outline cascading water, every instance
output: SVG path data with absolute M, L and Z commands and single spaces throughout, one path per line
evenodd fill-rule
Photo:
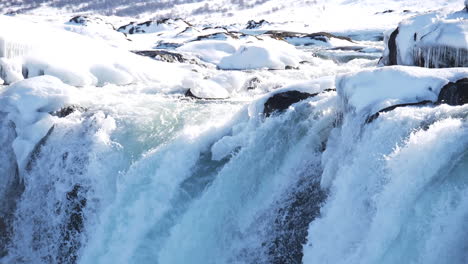
M 263 116 L 263 100 L 196 100 L 157 94 L 151 88 L 139 90 L 133 87 L 118 89 L 111 85 L 90 91 L 91 100 L 65 114 L 51 113 L 53 124 L 46 135 L 36 144 L 24 165 L 18 164 L 14 140 L 22 133 L 23 139 L 30 135 L 15 125 L 12 115 L 0 112 L 0 143 L 4 149 L 0 154 L 0 198 L 5 202 L 0 205 L 0 263 L 171 263 L 398 263 L 466 263 L 468 259 L 465 227 L 468 208 L 466 171 L 468 167 L 467 106 L 449 106 L 403 107 L 383 112 L 367 123 L 368 117 L 354 112 L 332 88 L 295 104 L 282 113 Z M 332 57 L 341 64 L 328 63 L 324 73 L 344 72 L 374 65 L 376 61 L 341 60 L 333 50 L 327 50 L 327 58 Z M 48 115 L 46 110 L 37 109 L 34 114 Z
M 466 236 L 467 204 L 466 151 L 468 146 L 466 114 L 468 110 L 467 106 L 455 107 L 443 105 L 435 108 L 430 107 L 416 108 L 410 107 L 397 109 L 382 116 L 370 124 L 364 125 L 363 118 L 352 114 L 346 116 L 342 127 L 333 131 L 323 160 L 324 172 L 322 179 L 322 187 L 327 186 L 330 191 L 329 197 L 321 211 L 321 218 L 311 223 L 309 230 L 308 244 L 304 247 L 304 263 L 466 263 L 468 255 L 466 249 L 467 241 Z

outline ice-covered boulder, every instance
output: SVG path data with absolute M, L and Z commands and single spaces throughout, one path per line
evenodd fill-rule
M 381 63 L 383 65 L 408 65 L 435 68 L 464 67 L 468 66 L 468 12 L 464 11 L 461 11 L 449 14 L 430 13 L 410 18 L 401 22 L 395 30 L 386 32 L 385 37 L 386 46 Z
M 17 136 L 13 143 L 13 148 L 20 168 L 25 168 L 29 156 L 37 144 L 50 130 L 54 123 L 52 116 L 49 113 L 59 110 L 65 105 L 73 102 L 79 100 L 76 88 L 65 84 L 57 78 L 50 76 L 41 76 L 17 82 L 7 87 L 2 93 L 2 102 L 0 110 L 7 113 L 10 120 L 14 122 Z
M 182 19 L 178 18 L 176 19 L 151 20 L 144 22 L 140 23 L 132 22 L 126 25 L 119 27 L 117 31 L 128 34 L 147 33 L 155 33 L 163 31 L 174 30 L 184 30 L 192 25 Z
M 370 117 L 376 113 L 387 111 L 385 109 L 393 110 L 395 106 L 402 106 L 417 105 L 420 103 L 426 104 L 428 102 L 437 103 L 440 101 L 439 94 L 444 94 L 440 91 L 448 84 L 468 77 L 468 68 L 436 69 L 429 69 L 417 67 L 393 66 L 361 71 L 354 73 L 344 75 L 337 77 L 337 90 L 344 103 L 346 111 L 353 111 L 362 115 Z M 458 96 L 460 90 L 455 89 L 456 92 L 443 92 L 449 95 L 444 97 L 450 98 L 452 94 Z

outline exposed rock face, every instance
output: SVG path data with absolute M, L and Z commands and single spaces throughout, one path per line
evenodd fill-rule
M 261 80 L 257 77 L 253 77 L 252 79 L 248 80 L 245 86 L 247 90 L 253 90 L 257 88 L 258 88 L 258 87 L 261 82 Z
M 120 27 L 116 30 L 123 33 L 131 34 L 144 33 L 154 33 L 165 30 L 181 28 L 185 29 L 192 26 L 191 24 L 182 19 L 179 18 L 175 19 L 171 19 L 151 20 L 140 23 L 132 22 L 126 25 Z
M 90 24 L 96 24 L 105 25 L 114 30 L 115 30 L 115 26 L 108 22 L 107 22 L 102 19 L 98 17 L 92 17 L 81 15 L 79 15 L 72 18 L 67 23 L 81 25 L 86 26 Z
M 228 98 L 226 97 L 222 97 L 218 98 L 214 97 L 210 97 L 204 96 L 204 97 L 197 95 L 190 89 L 188 89 L 185 93 L 184 95 L 187 97 L 195 99 L 206 100 L 222 100 Z
M 399 28 L 396 28 L 391 34 L 389 39 L 388 42 L 389 55 L 388 56 L 388 63 L 385 64 L 387 65 L 396 65 L 398 64 L 397 59 L 397 49 L 396 38 L 399 32 Z
M 463 105 L 468 103 L 468 78 L 464 78 L 455 82 L 451 82 L 444 86 L 441 90 L 438 98 L 437 103 L 441 104 L 456 105 Z
M 271 24 L 269 22 L 263 19 L 257 22 L 253 20 L 249 20 L 247 23 L 246 29 L 254 29 L 262 27 L 264 25 L 266 25 Z
M 87 204 L 87 199 L 83 194 L 86 190 L 78 184 L 73 187 L 71 191 L 67 192 L 66 197 L 68 205 L 66 209 L 68 218 L 62 231 L 62 243 L 59 248 L 60 253 L 59 256 L 60 263 L 76 263 L 78 259 L 78 251 L 81 247 L 81 243 L 79 234 L 83 231 L 84 227 L 83 211 Z
M 302 263 L 303 253 L 303 246 L 307 241 L 309 224 L 320 214 L 320 209 L 322 204 L 326 198 L 326 192 L 320 188 L 320 181 L 316 178 L 301 180 L 298 184 L 298 189 L 287 201 L 284 207 L 278 209 L 276 218 L 273 225 L 273 229 L 274 235 L 271 241 L 265 243 L 268 248 L 269 263 L 277 264 L 292 263 Z
M 266 32 L 263 34 L 279 40 L 284 40 L 294 45 L 312 45 L 318 42 L 325 43 L 329 43 L 331 39 L 337 39 L 354 43 L 349 37 L 338 36 L 327 32 L 307 33 L 284 31 L 271 30 Z
M 14 213 L 16 209 L 17 202 L 24 190 L 24 184 L 20 177 L 15 155 L 12 146 L 13 141 L 17 136 L 14 123 L 8 120 L 5 113 L 0 112 L 0 126 L 3 132 L 0 136 L 0 143 L 2 147 L 2 151 L 0 153 L 0 158 L 4 163 L 0 168 L 0 175 L 2 176 L 2 180 L 0 183 L 0 200 L 2 201 L 0 204 L 0 259 L 9 253 L 7 247 L 11 240 L 13 233 L 13 229 Z
M 66 106 L 57 111 L 51 113 L 51 115 L 53 115 L 62 118 L 66 117 L 76 111 L 85 112 L 87 109 L 83 107 L 76 105 L 68 105 L 70 106 Z
M 313 94 L 292 90 L 293 91 L 288 91 L 280 93 L 275 94 L 266 101 L 264 105 L 264 114 L 267 118 L 274 112 L 280 112 L 285 110 L 293 104 L 318 94 Z
M 136 54 L 153 58 L 161 61 L 173 63 L 176 62 L 183 63 L 187 61 L 182 55 L 174 52 L 172 52 L 161 50 L 145 50 L 143 51 L 132 51 Z

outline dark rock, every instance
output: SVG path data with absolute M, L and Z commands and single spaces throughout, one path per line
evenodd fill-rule
M 154 48 L 157 49 L 175 49 L 182 46 L 184 44 L 177 43 L 173 43 L 161 41 L 160 40 Z
M 66 210 L 68 218 L 65 224 L 64 228 L 61 233 L 62 239 L 59 249 L 59 263 L 77 263 L 79 250 L 81 246 L 81 242 L 79 234 L 83 232 L 84 226 L 84 220 L 83 211 L 87 204 L 87 200 L 84 195 L 85 191 L 81 185 L 77 184 L 66 194 L 66 199 L 68 204 Z
M 235 32 L 218 32 L 216 33 L 199 36 L 193 40 L 192 41 L 210 40 L 214 39 L 221 40 L 226 40 L 230 38 L 233 39 L 239 39 L 240 36 L 244 34 L 236 32 Z
M 388 9 L 390 10 L 386 10 L 382 12 L 378 12 L 375 14 L 386 14 L 395 12 L 395 10 Z
M 263 19 L 257 22 L 253 20 L 249 20 L 247 23 L 246 29 L 255 29 L 261 27 L 261 26 L 270 24 L 269 22 Z
M 280 112 L 285 110 L 293 104 L 303 100 L 317 95 L 318 94 L 313 94 L 292 90 L 293 91 L 288 91 L 280 93 L 275 94 L 266 101 L 264 105 L 264 112 L 265 117 L 269 117 L 272 113 L 277 111 Z
M 98 17 L 92 17 L 81 15 L 79 15 L 72 18 L 68 21 L 68 23 L 86 26 L 87 25 L 91 23 L 94 24 L 102 24 L 106 25 L 113 30 L 115 30 L 115 26 L 108 22 L 107 22 L 102 19 Z
M 342 36 L 338 36 L 327 32 L 318 32 L 309 34 L 296 32 L 284 31 L 271 30 L 264 33 L 263 35 L 266 35 L 276 39 L 288 41 L 288 39 L 294 38 L 307 39 L 312 41 L 316 41 L 329 42 L 330 39 L 333 38 L 339 39 L 351 42 L 353 42 L 351 38 Z
M 48 139 L 54 130 L 55 129 L 55 125 L 52 125 L 52 126 L 48 131 L 46 135 L 36 144 L 31 153 L 29 157 L 28 163 L 26 165 L 26 171 L 30 172 L 33 168 L 37 159 L 38 159 L 42 148 L 46 143 Z
M 389 61 L 385 64 L 389 66 L 398 64 L 397 57 L 398 56 L 397 51 L 397 47 L 396 38 L 399 32 L 399 28 L 396 28 L 391 34 L 389 38 L 388 43 L 389 55 L 388 60 Z
M 388 107 L 378 111 L 378 112 L 370 116 L 366 119 L 366 124 L 373 122 L 374 120 L 378 118 L 381 113 L 389 112 L 397 108 L 401 107 L 412 106 L 416 106 L 433 104 L 433 102 L 429 100 L 424 100 L 424 101 L 413 103 L 399 104 Z
M 451 82 L 444 86 L 441 90 L 438 97 L 437 104 L 446 104 L 455 106 L 458 105 L 463 105 L 468 103 L 468 78 L 464 78 L 455 82 Z
M 215 26 L 217 27 L 205 27 L 201 30 L 205 31 L 203 30 L 216 29 L 220 29 L 226 32 L 230 31 L 225 27 L 219 26 Z
M 0 138 L 0 143 L 2 146 L 2 150 L 0 153 L 0 159 L 4 162 L 0 168 L 0 173 L 2 180 L 3 190 L 0 190 L 0 259 L 8 254 L 8 246 L 10 243 L 14 232 L 13 227 L 15 219 L 15 213 L 18 202 L 25 189 L 24 183 L 20 176 L 15 154 L 12 146 L 13 142 L 17 136 L 14 123 L 6 118 L 7 113 L 0 112 L 0 125 L 3 134 Z
M 143 33 L 147 33 L 151 27 L 156 27 L 162 24 L 172 25 L 176 27 L 177 27 L 177 23 L 179 23 L 185 27 L 190 27 L 193 25 L 184 20 L 179 18 L 173 19 L 166 18 L 166 19 L 155 20 L 151 20 L 140 23 L 132 22 L 126 25 L 122 26 L 117 29 L 117 31 L 129 34 Z
M 134 53 L 139 55 L 144 56 L 150 57 L 158 60 L 172 63 L 176 62 L 183 63 L 187 61 L 182 55 L 174 52 L 172 52 L 161 50 L 144 50 L 142 51 L 131 51 Z
M 295 263 L 302 263 L 303 253 L 303 247 L 307 241 L 309 224 L 320 215 L 320 209 L 327 196 L 325 191 L 321 189 L 319 177 L 312 177 L 300 180 L 297 184 L 296 191 L 285 201 L 285 205 L 277 210 L 275 220 L 273 224 L 273 236 L 271 240 L 264 243 L 267 249 L 269 259 L 268 263 L 276 264 Z
M 194 94 L 191 90 L 192 89 L 188 89 L 185 93 L 184 95 L 187 97 L 195 99 L 204 100 L 223 100 L 227 98 L 208 98 L 200 97 Z
M 81 24 L 83 25 L 86 24 L 87 21 L 89 21 L 89 17 L 85 16 L 77 15 L 79 16 L 76 16 L 69 20 L 70 23 Z
M 83 107 L 76 105 L 68 105 L 70 106 L 66 106 L 57 111 L 50 113 L 51 115 L 56 116 L 62 118 L 67 116 L 71 114 L 76 111 L 84 112 L 88 110 L 87 109 Z
M 245 86 L 247 90 L 253 90 L 257 88 L 258 88 L 258 86 L 261 82 L 259 78 L 257 77 L 253 77 L 252 79 L 248 80 Z
M 286 65 L 285 68 L 285 70 L 298 70 L 299 68 L 300 67 L 295 67 L 290 65 Z

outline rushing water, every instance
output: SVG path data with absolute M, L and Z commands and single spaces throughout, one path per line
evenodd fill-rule
M 25 168 L 18 168 L 11 144 L 16 137 L 15 126 L 5 113 L 1 113 L 0 194 L 0 249 L 0 263 L 301 263 L 466 263 L 468 259 L 466 223 L 468 219 L 468 182 L 466 176 L 468 165 L 467 106 L 407 107 L 384 113 L 367 125 L 365 118 L 345 108 L 336 92 L 329 91 L 296 104 L 285 112 L 264 118 L 261 104 L 252 100 L 199 101 L 155 94 L 127 94 L 123 97 L 110 94 L 103 102 L 88 105 L 63 118 L 57 118 L 49 132 L 36 146 Z M 339 64 L 333 71 L 343 71 Z M 363 65 L 354 64 L 354 71 Z

